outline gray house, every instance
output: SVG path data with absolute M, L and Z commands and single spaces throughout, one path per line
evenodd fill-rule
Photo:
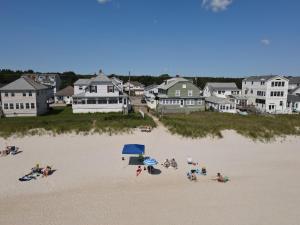
M 187 113 L 197 111 L 205 111 L 205 103 L 204 98 L 200 96 L 200 89 L 196 86 L 190 81 L 183 78 L 177 77 L 165 81 L 165 82 L 158 86 L 158 97 L 159 99 L 157 107 L 157 111 L 161 113 Z
M 47 101 L 48 99 L 49 93 L 51 89 L 43 85 L 38 83 L 31 79 L 23 75 L 22 77 L 0 88 L 0 92 L 2 101 L 1 106 L 2 104 L 2 109 L 4 116 L 10 117 L 21 116 L 35 116 L 43 114 L 48 111 L 48 105 Z

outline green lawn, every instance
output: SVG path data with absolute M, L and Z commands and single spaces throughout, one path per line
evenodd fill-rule
M 229 129 L 234 130 L 244 136 L 263 141 L 268 141 L 278 136 L 295 135 L 300 135 L 300 115 L 270 115 L 266 116 L 258 115 L 241 116 L 241 115 L 207 112 L 202 112 L 200 113 L 195 113 L 188 115 L 167 115 L 162 118 L 161 121 L 171 132 L 187 137 L 198 138 L 209 136 L 222 137 L 221 131 Z
M 0 118 L 0 136 L 7 137 L 16 134 L 22 135 L 33 134 L 38 134 L 37 129 L 42 128 L 55 134 L 74 132 L 78 133 L 82 132 L 86 133 L 91 131 L 101 133 L 105 132 L 110 134 L 114 133 L 127 132 L 134 128 L 144 125 L 148 125 L 154 127 L 156 126 L 152 118 L 145 115 L 145 119 L 138 113 L 131 113 L 128 115 L 124 115 L 121 113 L 106 113 L 84 114 L 73 114 L 71 107 L 65 108 L 56 108 L 50 111 L 50 113 L 46 115 L 35 117 L 27 117 L 5 118 Z

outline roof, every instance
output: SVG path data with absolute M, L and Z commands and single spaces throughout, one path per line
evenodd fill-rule
M 254 82 L 267 81 L 276 77 L 280 77 L 286 79 L 285 77 L 278 75 L 265 75 L 261 76 L 251 76 L 244 79 L 243 81 L 252 81 Z
M 116 77 L 112 77 L 111 79 L 119 83 L 122 83 L 123 81 Z
M 135 144 L 127 144 L 123 146 L 122 154 L 128 154 L 143 155 L 145 152 L 145 145 Z
M 48 87 L 37 82 L 36 82 L 28 77 L 24 76 L 23 76 L 18 79 L 8 84 L 1 88 L 0 89 L 2 91 L 11 91 L 20 90 L 18 91 L 27 90 L 37 90 L 48 89 Z
M 229 98 L 231 98 L 239 100 L 247 100 L 248 98 L 248 97 L 240 95 L 228 95 Z
M 73 96 L 74 94 L 74 88 L 71 86 L 67 86 L 66 88 L 62 89 L 57 92 L 56 92 L 55 96 Z
M 239 89 L 236 85 L 236 84 L 232 82 L 233 83 L 221 83 L 209 82 L 205 85 L 212 91 L 217 90 L 239 90 Z
M 300 77 L 292 77 L 288 78 L 289 80 L 289 84 L 299 84 L 300 82 Z
M 132 81 L 128 82 L 130 81 L 126 82 L 129 83 L 135 86 L 139 86 L 144 87 L 144 85 L 137 81 Z
M 173 86 L 179 82 L 190 82 L 189 80 L 179 77 L 175 77 L 177 78 L 172 78 L 165 81 L 165 82 L 158 86 L 158 88 L 166 90 Z
M 87 86 L 93 84 L 97 84 L 112 83 L 112 80 L 103 74 L 102 73 L 97 76 L 89 79 L 79 79 L 73 84 L 76 85 L 82 85 Z
M 300 102 L 300 96 L 298 95 L 288 95 L 287 99 L 289 103 L 290 102 Z
M 289 91 L 290 94 L 295 94 L 293 93 L 299 90 L 300 92 L 300 86 L 299 86 L 295 88 L 290 90 Z
M 158 87 L 159 86 L 155 84 L 151 84 L 153 85 L 150 85 L 146 87 L 145 86 L 145 91 L 147 91 Z
M 73 84 L 76 85 L 89 85 L 90 81 L 90 79 L 79 79 Z
M 0 88 L 6 85 L 1 83 L 0 84 Z
M 206 98 L 205 97 L 205 101 L 218 104 L 232 104 L 234 103 L 229 100 L 225 98 L 215 97 L 216 96 L 211 96 Z

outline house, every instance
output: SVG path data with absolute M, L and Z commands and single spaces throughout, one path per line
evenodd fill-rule
M 72 108 L 74 113 L 85 113 L 108 112 L 122 112 L 127 113 L 129 105 L 128 99 L 128 95 L 124 93 L 122 89 L 111 79 L 106 76 L 100 71 L 99 75 L 90 79 L 81 79 L 77 80 L 74 84 L 74 91 Z
M 66 88 L 62 89 L 57 92 L 56 91 L 55 98 L 55 103 L 61 103 L 65 104 L 70 105 L 72 104 L 73 100 L 72 96 L 74 95 L 74 88 L 71 86 L 67 86 Z
M 288 95 L 287 100 L 287 107 L 293 112 L 295 112 L 300 113 L 300 95 Z
M 158 86 L 158 98 L 159 100 L 156 108 L 158 112 L 163 113 L 187 113 L 197 111 L 205 111 L 205 105 L 204 98 L 200 96 L 200 89 L 196 86 L 190 81 L 184 78 L 176 77 L 177 78 L 172 78 L 165 81 L 165 82 Z
M 208 84 L 207 82 L 203 90 L 203 96 L 205 97 L 216 96 L 214 97 L 226 98 L 226 96 L 233 95 L 239 95 L 241 94 L 241 90 L 239 89 L 238 88 L 235 83 L 219 83 L 209 82 Z
M 124 87 L 124 91 L 128 92 L 131 95 L 140 96 L 144 94 L 144 87 L 145 89 L 144 85 L 136 81 L 130 81 L 129 83 L 129 81 L 125 83 L 123 87 Z
M 150 98 L 158 94 L 158 85 L 154 84 L 152 85 L 150 85 L 146 87 L 145 86 L 144 93 L 145 98 Z
M 236 107 L 236 103 L 226 98 L 223 98 L 214 96 L 210 96 L 210 97 L 205 98 L 205 101 L 206 109 L 209 110 L 220 112 L 229 113 L 235 113 L 237 112 Z
M 232 102 L 236 104 L 236 108 L 240 108 L 238 109 L 244 108 L 248 106 L 248 98 L 246 96 L 238 95 L 228 95 L 227 98 L 228 99 Z
M 242 83 L 242 93 L 248 98 L 249 104 L 254 105 L 258 111 L 265 113 L 288 113 L 287 105 L 287 99 L 289 83 L 288 79 L 282 76 L 272 75 L 266 76 L 252 76 L 244 79 Z
M 300 87 L 300 77 L 291 77 L 287 78 L 289 79 L 289 91 L 297 88 Z
M 113 77 L 111 78 L 114 83 L 120 88 L 123 90 L 123 81 L 116 77 Z
M 0 88 L 2 103 L 2 110 L 4 115 L 8 117 L 21 116 L 35 116 L 47 113 L 48 109 L 48 100 L 49 92 L 51 92 L 51 89 L 25 76 L 23 76 L 18 79 Z
M 300 86 L 298 87 L 297 87 L 293 89 L 289 90 L 289 94 L 294 95 L 300 95 Z
M 61 79 L 59 75 L 60 74 L 52 73 L 34 73 L 32 74 L 25 74 L 23 75 L 27 76 L 32 79 L 39 83 L 52 88 L 53 90 L 53 95 L 60 89 L 61 83 Z

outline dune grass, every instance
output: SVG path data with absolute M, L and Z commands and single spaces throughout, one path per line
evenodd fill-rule
M 37 134 L 40 129 L 50 132 L 54 134 L 69 133 L 73 132 L 80 133 L 98 132 L 99 133 L 111 133 L 109 134 L 127 132 L 134 128 L 145 125 L 148 125 L 154 127 L 156 126 L 152 118 L 145 115 L 145 119 L 138 113 L 129 113 L 129 115 L 124 115 L 121 113 L 106 113 L 84 114 L 73 114 L 70 107 L 64 108 L 55 108 L 46 115 L 35 117 L 27 117 L 5 118 L 0 118 L 0 136 L 4 137 L 8 137 L 15 134 L 20 135 Z
M 171 133 L 178 134 L 185 137 L 200 138 L 208 136 L 218 137 L 222 137 L 222 130 L 235 130 L 237 133 L 255 140 L 269 141 L 277 137 L 283 137 L 289 135 L 300 135 L 300 115 L 268 115 L 264 116 L 260 115 L 252 115 L 246 116 L 213 112 L 201 112 L 187 115 L 178 114 L 174 115 L 167 115 L 162 118 L 161 121 L 171 132 Z

